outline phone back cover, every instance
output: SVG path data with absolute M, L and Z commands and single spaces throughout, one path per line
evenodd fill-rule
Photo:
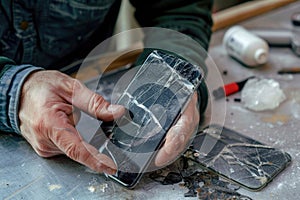
M 257 141 L 229 129 L 215 125 L 205 129 L 194 139 L 192 147 L 196 153 L 197 157 L 193 156 L 192 159 L 209 169 L 230 180 L 231 180 L 248 189 L 255 190 L 260 190 L 291 162 L 291 156 L 288 154 L 280 150 L 261 143 Z

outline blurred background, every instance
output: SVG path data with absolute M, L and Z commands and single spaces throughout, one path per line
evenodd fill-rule
M 214 3 L 213 12 L 215 12 L 231 7 L 239 4 L 242 3 L 249 1 L 252 1 L 250 0 L 214 0 Z
M 121 9 L 117 22 L 115 33 L 118 33 L 122 31 L 130 29 L 139 27 L 134 17 L 133 16 L 134 9 L 129 2 L 129 0 L 123 0 L 122 2 Z M 251 0 L 214 0 L 213 13 L 223 10 L 228 8 L 248 1 L 253 1 Z M 116 49 L 119 50 L 125 49 L 135 42 L 135 38 L 127 38 L 126 40 L 120 41 L 117 42 Z

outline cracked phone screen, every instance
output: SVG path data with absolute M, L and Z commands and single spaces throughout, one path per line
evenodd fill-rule
M 191 64 L 184 60 L 168 54 L 158 51 L 153 51 L 146 59 L 116 103 L 124 105 L 127 111 L 122 117 L 118 119 L 111 125 L 103 122 L 102 129 L 109 138 L 99 149 L 100 152 L 104 153 L 112 158 L 118 167 L 118 171 L 114 178 L 125 186 L 132 187 L 138 180 L 159 148 L 163 144 L 165 135 L 169 129 L 176 121 L 185 108 L 186 104 L 200 83 L 202 77 L 202 73 L 199 67 Z
M 215 125 L 203 130 L 194 140 L 192 144 L 193 153 L 189 154 L 191 158 L 199 163 L 203 166 L 230 180 L 231 180 L 240 185 L 252 190 L 260 190 L 269 182 L 291 162 L 291 156 L 283 151 L 261 143 L 232 130 Z M 206 146 L 208 145 L 203 143 L 215 144 L 208 153 L 201 150 L 201 146 Z

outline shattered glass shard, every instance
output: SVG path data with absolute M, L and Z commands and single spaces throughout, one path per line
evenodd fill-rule
M 201 167 L 196 162 L 189 160 L 185 157 L 181 157 L 175 162 L 171 165 L 163 169 L 154 172 L 149 174 L 149 177 L 153 180 L 158 182 L 164 185 L 167 184 L 172 184 L 179 183 L 179 185 L 188 189 L 188 192 L 184 193 L 184 197 L 197 197 L 202 200 L 228 199 L 233 200 L 250 200 L 252 199 L 237 192 L 240 187 L 229 182 L 221 178 L 216 174 L 206 170 L 201 169 Z
M 194 157 L 191 153 L 189 157 L 205 167 L 251 190 L 259 190 L 266 186 L 268 182 L 272 179 L 290 163 L 291 159 L 290 155 L 280 150 L 261 143 L 231 130 L 226 128 L 222 128 L 214 126 L 207 129 L 214 129 L 214 131 L 209 130 L 205 130 L 196 137 L 193 142 L 193 148 L 199 152 L 199 155 L 203 155 L 200 151 L 201 147 L 205 141 L 209 141 L 214 145 L 209 152 L 204 156 Z M 219 129 L 219 133 L 215 132 Z

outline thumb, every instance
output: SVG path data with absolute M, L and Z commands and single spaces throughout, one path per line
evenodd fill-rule
M 102 96 L 90 90 L 78 80 L 74 81 L 73 91 L 72 104 L 90 115 L 101 120 L 106 121 L 111 121 L 114 119 L 121 117 L 125 111 L 125 110 L 124 106 L 111 104 L 105 100 Z

